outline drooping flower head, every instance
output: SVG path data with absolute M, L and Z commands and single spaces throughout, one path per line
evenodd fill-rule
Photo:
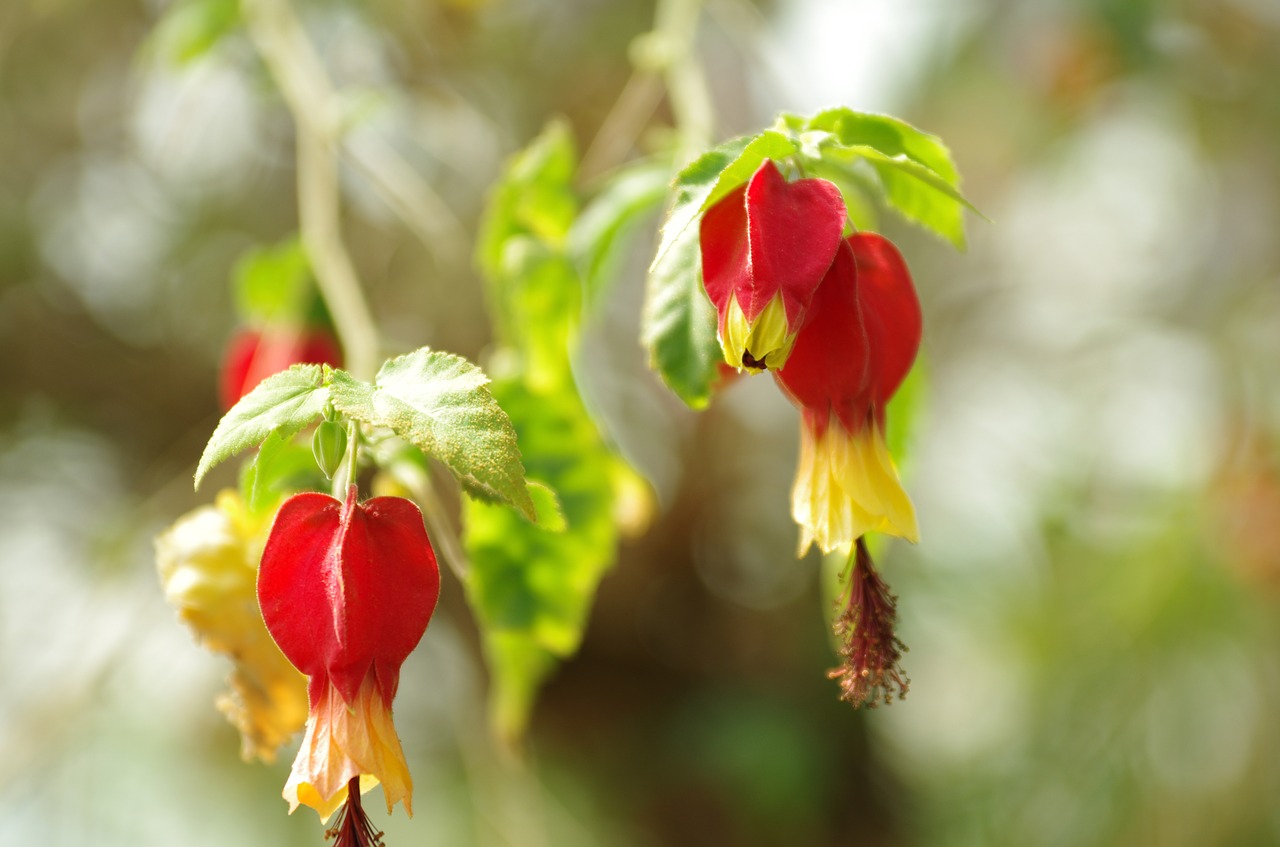
M 884 440 L 884 410 L 913 364 L 921 338 L 922 322 L 918 300 L 905 264 L 893 244 L 876 233 L 857 233 L 845 239 L 818 289 L 786 366 L 774 374 L 778 383 L 802 411 L 801 456 L 792 498 L 793 515 L 801 528 L 801 553 L 815 542 L 825 552 L 846 547 L 867 531 L 882 531 L 915 541 L 919 540 L 914 508 L 902 487 Z
M 228 656 L 235 665 L 228 679 L 230 690 L 218 698 L 217 707 L 241 733 L 241 757 L 273 762 L 279 748 L 304 725 L 308 710 L 305 678 L 289 663 L 266 630 L 255 595 L 258 562 L 268 530 L 267 518 L 253 514 L 235 491 L 220 491 L 214 504 L 203 506 L 183 516 L 155 539 L 156 565 L 168 600 L 207 649 Z
M 816 290 L 838 249 L 846 219 L 846 208 L 838 188 L 829 181 L 814 178 L 787 182 L 772 160 L 764 160 L 753 176 L 706 211 L 699 226 L 703 284 L 719 315 L 718 333 L 725 360 L 736 369 L 778 369 L 785 364 Z
M 320 493 L 295 494 L 278 511 L 263 553 L 258 582 L 258 596 L 266 626 L 286 657 L 309 678 L 310 712 L 302 745 L 283 793 L 294 811 L 300 803 L 311 806 L 326 820 L 347 798 L 349 783 L 366 791 L 381 781 L 388 811 L 401 799 L 411 815 L 412 782 L 390 714 L 402 664 L 423 635 L 439 596 L 439 570 L 417 506 L 401 497 L 378 497 L 359 504 L 354 484 L 344 502 Z M 351 803 L 347 814 L 362 814 L 357 803 Z

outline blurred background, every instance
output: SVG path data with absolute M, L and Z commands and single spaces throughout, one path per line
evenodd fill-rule
M 790 0 L 707 0 L 695 45 L 714 99 L 716 140 L 767 126 L 779 110 L 809 113 L 830 104 L 893 113 L 947 140 L 978 208 L 965 255 L 891 218 L 884 225 L 909 260 L 924 304 L 928 389 L 903 470 L 921 516 L 922 544 L 889 547 L 879 562 L 898 599 L 911 696 L 887 709 L 852 712 L 823 673 L 835 664 L 817 556 L 796 561 L 787 503 L 796 450 L 796 415 L 767 379 L 740 380 L 700 416 L 686 410 L 647 371 L 636 328 L 652 238 L 641 236 L 607 315 L 585 330 L 583 380 L 617 442 L 654 484 L 660 511 L 604 581 L 582 651 L 546 685 L 522 761 L 494 748 L 484 731 L 484 671 L 458 586 L 405 668 L 395 714 L 417 785 L 414 820 L 370 806 L 390 845 L 1280 845 L 1280 160 L 1280 6 L 1272 0 Z M 249 39 L 234 31 L 206 50 L 181 33 L 158 36 L 159 0 L 9 0 L 0 13 L 0 844 L 322 844 L 321 828 L 307 809 L 290 818 L 280 795 L 292 748 L 273 766 L 240 762 L 236 733 L 212 707 L 230 664 L 201 650 L 162 599 L 151 538 L 235 478 L 233 469 L 193 494 L 190 473 L 218 417 L 217 366 L 236 324 L 228 280 L 240 254 L 296 231 L 292 121 Z M 429 345 L 482 360 L 491 341 L 482 288 L 468 260 L 480 210 L 505 158 L 561 114 L 585 151 L 630 77 L 629 44 L 653 26 L 652 3 L 623 0 L 298 0 L 296 7 L 333 83 L 355 104 L 344 167 L 344 236 L 391 347 Z M 415 230 L 393 215 L 365 165 L 392 149 L 443 201 Z M 660 102 L 646 133 L 670 120 Z

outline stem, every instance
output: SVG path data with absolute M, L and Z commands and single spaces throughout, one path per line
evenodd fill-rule
M 351 372 L 359 378 L 372 378 L 376 367 L 379 347 L 377 326 L 367 305 L 354 266 L 341 238 L 337 161 L 330 144 L 335 135 L 336 107 L 332 89 L 319 57 L 315 54 L 287 0 L 244 0 L 243 6 L 248 32 L 282 93 L 296 124 L 298 212 L 302 241 L 313 267 L 319 289 L 331 314 Z
M 358 468 L 358 455 L 360 447 L 360 431 L 358 423 L 353 420 L 348 423 L 348 440 L 346 460 L 346 478 L 341 489 L 344 493 L 347 486 L 357 484 Z M 339 487 L 335 478 L 335 488 Z M 334 477 L 341 477 L 340 473 Z
M 664 70 L 664 78 L 680 139 L 676 161 L 681 165 L 690 161 L 710 145 L 713 138 L 714 113 L 706 80 L 694 52 L 696 30 L 703 0 L 659 0 L 655 16 L 655 33 L 661 37 L 664 49 L 670 51 Z
M 596 176 L 608 170 L 623 160 L 661 100 L 662 84 L 656 72 L 649 70 L 636 70 L 630 77 L 602 123 L 582 159 L 578 169 L 578 179 L 583 183 L 588 183 Z

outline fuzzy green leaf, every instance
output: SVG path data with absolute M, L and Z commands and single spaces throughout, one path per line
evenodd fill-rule
M 562 526 L 534 524 L 521 520 L 508 509 L 473 500 L 465 501 L 463 542 L 472 565 L 467 577 L 467 595 L 481 625 L 493 676 L 492 712 L 498 732 L 508 737 L 520 734 L 537 686 L 554 665 L 550 658 L 565 658 L 578 648 L 599 580 L 615 560 L 619 528 L 613 516 L 615 458 L 603 441 L 572 386 L 553 391 L 533 391 L 518 377 L 494 383 L 494 392 L 515 423 L 524 449 L 530 478 L 547 484 L 538 495 L 540 515 L 555 505 L 547 496 L 554 489 L 563 517 Z
M 717 338 L 717 318 L 715 309 L 702 286 L 697 228 L 690 227 L 659 260 L 649 274 L 642 323 L 642 339 L 649 352 L 650 366 L 685 403 L 696 409 L 706 407 L 717 376 L 717 364 L 722 357 Z
M 197 489 L 207 472 L 218 464 L 245 449 L 260 445 L 275 431 L 283 438 L 289 438 L 320 416 L 329 393 L 325 384 L 322 366 L 307 364 L 293 366 L 264 380 L 227 412 L 214 431 L 198 464 L 194 480 Z
M 655 269 L 682 236 L 704 211 L 739 185 L 747 181 L 765 159 L 783 159 L 797 152 L 797 144 L 784 133 L 771 129 L 754 136 L 746 136 L 730 140 L 697 158 L 678 174 L 674 183 L 674 201 L 662 229 L 661 240 L 650 270 Z
M 476 260 L 487 282 L 490 310 L 496 319 L 499 338 L 510 344 L 528 319 L 518 304 L 526 263 L 561 253 L 579 206 L 572 185 L 577 161 L 571 133 L 562 121 L 553 121 L 526 147 L 510 158 L 487 203 L 477 240 Z M 574 277 L 572 294 L 552 292 L 556 301 L 572 296 L 575 312 L 580 297 L 578 280 Z
M 511 421 L 490 392 L 488 377 L 476 366 L 457 356 L 424 348 L 384 363 L 372 386 L 335 371 L 330 393 L 335 408 L 354 419 L 388 429 L 445 465 L 471 495 L 513 505 L 532 521 L 536 510 L 525 485 L 524 470 Z

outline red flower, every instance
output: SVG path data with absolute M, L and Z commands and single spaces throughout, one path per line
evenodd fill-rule
M 876 233 L 857 233 L 844 240 L 808 309 L 808 320 L 799 333 L 786 366 L 775 373 L 775 380 L 803 411 L 800 465 L 792 497 L 793 515 L 802 528 L 801 553 L 814 541 L 825 551 L 847 546 L 868 531 L 883 531 L 918 541 L 918 531 L 913 507 L 901 484 L 884 442 L 884 409 L 914 363 L 922 330 L 920 307 L 907 268 L 893 244 Z
M 735 368 L 774 369 L 784 366 L 814 294 L 838 249 L 846 218 L 846 209 L 838 187 L 823 179 L 803 179 L 788 183 L 771 160 L 765 160 L 748 182 L 738 187 L 705 212 L 700 225 L 700 243 L 704 286 L 719 315 L 718 335 L 726 361 Z
M 283 795 L 295 811 L 299 803 L 313 806 L 324 820 L 348 798 L 348 785 L 366 790 L 381 781 L 388 810 L 401 799 L 411 815 L 412 782 L 391 718 L 391 706 L 398 684 L 400 668 L 425 631 L 439 596 L 439 571 L 418 509 L 410 500 L 383 496 L 359 504 L 354 484 L 343 502 L 319 493 L 296 494 L 280 507 L 264 550 L 258 577 L 258 596 L 266 626 L 285 656 L 309 678 L 310 711 L 305 736 Z M 364 814 L 353 799 L 340 826 L 351 824 L 351 832 L 363 831 L 346 818 Z
M 341 366 L 343 356 L 332 334 L 324 329 L 274 326 L 266 329 L 243 329 L 233 337 L 225 352 L 220 382 L 220 400 L 224 411 L 230 408 L 264 379 L 295 364 L 328 364 L 335 367 Z

